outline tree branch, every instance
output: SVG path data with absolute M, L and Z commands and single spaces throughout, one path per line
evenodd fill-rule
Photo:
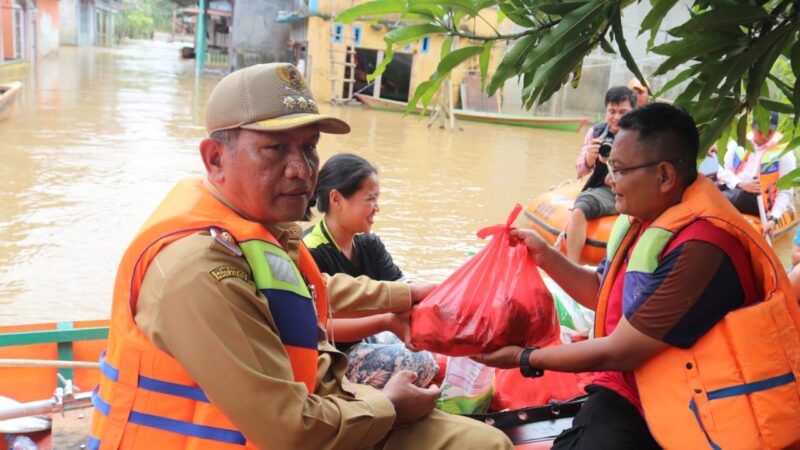
M 503 40 L 512 41 L 528 35 L 530 35 L 553 27 L 559 23 L 561 19 L 542 24 L 542 27 L 528 29 L 519 33 L 507 35 L 498 34 L 494 36 L 488 36 L 478 35 L 474 33 L 465 32 L 452 25 L 446 27 L 446 34 L 465 38 L 478 41 L 486 41 Z

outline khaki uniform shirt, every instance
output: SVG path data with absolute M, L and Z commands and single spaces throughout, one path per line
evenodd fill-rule
M 246 260 L 207 232 L 201 232 L 177 240 L 159 252 L 147 270 L 139 296 L 135 321 L 144 334 L 160 349 L 176 358 L 212 401 L 257 448 L 284 449 L 353 449 L 373 446 L 389 433 L 395 418 L 394 406 L 382 393 L 369 387 L 349 384 L 344 377 L 348 359 L 327 341 L 322 330 L 318 338 L 319 353 L 316 391 L 309 394 L 303 382 L 295 382 L 290 364 L 265 297 L 256 287 Z M 354 278 L 342 274 L 326 278 L 329 301 L 336 317 L 355 317 L 388 311 L 397 312 L 411 308 L 410 291 L 405 283 L 377 282 L 364 277 Z M 268 228 L 296 263 L 301 240 L 299 224 L 279 224 Z

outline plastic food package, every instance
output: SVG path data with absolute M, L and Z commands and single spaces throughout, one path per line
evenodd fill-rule
M 561 326 L 569 329 L 575 334 L 588 337 L 593 329 L 595 312 L 582 306 L 569 296 L 555 281 L 550 278 L 544 278 L 545 285 L 553 297 L 556 308 L 559 321 Z M 568 343 L 572 341 L 566 341 L 563 343 Z M 564 340 L 562 335 L 562 341 Z
M 495 369 L 465 357 L 447 357 L 446 371 L 441 388 L 441 397 L 437 400 L 436 408 L 452 414 L 477 414 L 486 413 L 493 398 Z
M 453 356 L 466 356 L 492 351 L 508 345 L 531 346 L 542 346 L 559 341 L 559 324 L 553 300 L 524 244 L 510 245 L 510 229 L 522 208 L 518 203 L 504 225 L 497 225 L 479 230 L 478 238 L 493 237 L 488 244 L 444 281 L 414 309 L 411 319 L 412 342 L 415 347 Z

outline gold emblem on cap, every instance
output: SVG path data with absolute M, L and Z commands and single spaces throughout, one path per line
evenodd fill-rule
M 285 108 L 291 111 L 297 111 L 314 113 L 318 113 L 317 105 L 316 105 L 315 101 L 309 98 L 301 96 L 285 96 L 282 100 L 283 104 Z
M 303 77 L 295 67 L 291 65 L 287 65 L 276 68 L 276 70 L 278 75 L 288 88 L 294 91 L 305 91 L 305 83 Z

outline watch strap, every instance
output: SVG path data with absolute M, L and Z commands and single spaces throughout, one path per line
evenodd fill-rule
M 538 349 L 538 347 L 533 346 L 531 347 L 526 347 L 521 353 L 520 357 L 519 366 L 521 374 L 525 377 L 532 378 L 540 377 L 544 375 L 544 370 L 542 369 L 533 368 L 530 364 L 529 357 L 533 351 Z

